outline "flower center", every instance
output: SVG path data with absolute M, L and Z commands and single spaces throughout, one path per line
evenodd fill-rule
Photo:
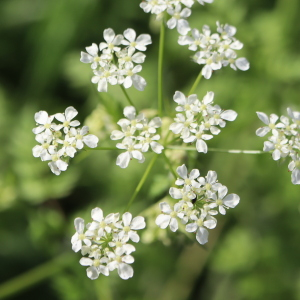
M 203 225 L 203 220 L 202 219 L 198 219 L 197 222 L 196 222 L 199 227 L 202 227 Z
M 129 226 L 125 226 L 123 229 L 123 231 L 127 232 L 127 233 L 131 230 Z
M 50 145 L 47 143 L 45 143 L 41 146 L 45 149 L 48 149 Z
M 216 204 L 220 206 L 223 205 L 223 201 L 221 199 L 217 199 L 216 202 Z

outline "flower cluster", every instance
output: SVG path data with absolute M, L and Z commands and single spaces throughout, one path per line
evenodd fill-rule
M 276 114 L 271 114 L 269 118 L 265 113 L 261 112 L 256 112 L 259 118 L 266 126 L 259 128 L 256 132 L 256 136 L 262 137 L 271 132 L 272 134 L 264 144 L 263 151 L 272 153 L 272 158 L 276 160 L 289 156 L 291 159 L 289 163 L 288 168 L 292 173 L 291 178 L 292 184 L 300 184 L 300 112 L 293 111 L 291 108 L 287 108 L 288 117 L 283 115 L 279 118 Z
M 212 229 L 216 227 L 217 223 L 215 216 L 219 213 L 225 215 L 228 208 L 233 208 L 238 204 L 240 199 L 238 195 L 234 194 L 228 194 L 227 196 L 228 191 L 227 187 L 217 182 L 217 173 L 214 171 L 209 171 L 206 177 L 200 177 L 200 173 L 198 169 L 193 169 L 189 175 L 185 164 L 177 168 L 177 172 L 180 177 L 176 180 L 175 184 L 181 188 L 170 187 L 169 193 L 173 199 L 180 200 L 172 207 L 166 202 L 159 203 L 162 213 L 156 219 L 156 224 L 163 229 L 170 227 L 171 231 L 175 232 L 178 228 L 178 219 L 185 225 L 185 230 L 188 232 L 196 232 L 196 239 L 201 244 L 207 243 L 209 234 L 207 229 Z
M 197 95 L 193 94 L 187 97 L 181 91 L 176 91 L 173 98 L 178 105 L 175 110 L 179 112 L 174 119 L 175 123 L 171 124 L 169 129 L 175 134 L 181 134 L 180 138 L 183 139 L 183 143 L 191 143 L 196 141 L 196 148 L 198 152 L 207 153 L 207 145 L 205 141 L 213 138 L 213 135 L 219 134 L 221 130 L 217 126 L 222 128 L 226 126 L 226 121 L 234 121 L 238 114 L 232 110 L 227 110 L 223 111 L 218 105 L 213 105 L 214 93 L 209 91 L 205 96 L 202 101 L 198 100 Z
M 85 145 L 91 148 L 97 147 L 98 141 L 98 137 L 88 133 L 89 128 L 86 125 L 81 128 L 74 128 L 80 125 L 79 121 L 73 119 L 78 113 L 74 107 L 67 107 L 64 113 L 59 113 L 49 116 L 46 111 L 40 111 L 35 114 L 35 120 L 38 126 L 33 129 L 33 133 L 36 134 L 35 140 L 41 145 L 36 145 L 32 150 L 34 157 L 40 157 L 42 161 L 50 161 L 48 164 L 51 170 L 55 175 L 59 175 L 63 171 L 67 170 L 69 158 L 73 158 L 78 149 L 82 149 Z M 59 120 L 60 124 L 54 123 L 54 119 Z
M 155 153 L 160 154 L 164 148 L 164 147 L 157 142 L 160 138 L 160 135 L 156 133 L 157 128 L 161 127 L 162 123 L 161 118 L 156 117 L 149 121 L 145 117 L 143 112 L 136 116 L 136 109 L 132 106 L 128 106 L 124 108 L 123 114 L 127 118 L 120 119 L 117 124 L 121 127 L 121 130 L 114 130 L 111 134 L 111 139 L 116 140 L 123 139 L 122 143 L 118 143 L 116 146 L 117 148 L 127 150 L 118 156 L 116 164 L 122 168 L 126 168 L 132 158 L 137 159 L 140 163 L 144 162 L 145 158 L 142 153 L 148 151 L 150 147 Z
M 167 25 L 169 29 L 177 28 L 178 32 L 183 35 L 186 35 L 191 29 L 187 20 L 186 20 L 191 14 L 191 8 L 195 2 L 194 0 L 144 0 L 139 6 L 145 11 L 143 12 L 155 14 L 157 19 L 162 19 L 165 13 L 169 16 L 169 20 L 167 21 Z M 212 3 L 214 0 L 197 0 L 202 6 L 205 3 Z
M 112 213 L 104 217 L 102 210 L 97 207 L 91 211 L 92 222 L 87 224 L 85 229 L 85 221 L 81 218 L 76 218 L 74 221 L 76 232 L 72 237 L 71 241 L 73 251 L 77 252 L 81 250 L 83 256 L 80 260 L 80 264 L 84 266 L 88 266 L 87 270 L 87 276 L 91 279 L 97 279 L 101 273 L 107 277 L 110 271 L 117 269 L 119 276 L 123 279 L 127 279 L 133 277 L 133 268 L 129 265 L 134 262 L 134 258 L 130 254 L 136 250 L 134 246 L 128 243 L 130 241 L 137 243 L 140 239 L 136 231 L 145 228 L 146 225 L 143 217 L 139 216 L 132 219 L 132 215 L 128 212 L 124 213 L 121 219 L 119 213 Z
M 105 42 L 102 42 L 98 45 L 94 43 L 90 46 L 86 48 L 87 53 L 81 51 L 81 57 L 80 61 L 84 63 L 90 63 L 95 76 L 92 77 L 92 82 L 98 85 L 98 92 L 107 92 L 108 84 L 115 85 L 117 84 L 122 85 L 126 88 L 129 88 L 133 85 L 138 91 L 143 91 L 146 85 L 146 82 L 144 78 L 137 74 L 142 70 L 142 66 L 140 64 L 144 62 L 146 55 L 138 51 L 146 51 L 146 46 L 152 43 L 150 35 L 146 34 L 142 34 L 136 37 L 136 32 L 132 29 L 126 29 L 122 35 L 120 34 L 116 35 L 113 29 L 109 28 L 104 30 L 104 38 Z
M 217 33 L 212 34 L 209 25 L 204 25 L 201 32 L 197 29 L 192 29 L 189 33 L 189 35 L 183 34 L 179 37 L 178 42 L 181 45 L 188 45 L 188 48 L 193 51 L 197 51 L 192 58 L 194 62 L 204 66 L 202 70 L 202 75 L 208 80 L 211 76 L 213 71 L 229 65 L 234 70 L 241 69 L 239 70 L 245 71 L 249 69 L 249 62 L 245 57 L 237 58 L 236 50 L 242 50 L 243 44 L 235 38 L 236 28 L 227 24 L 221 25 L 217 21 Z

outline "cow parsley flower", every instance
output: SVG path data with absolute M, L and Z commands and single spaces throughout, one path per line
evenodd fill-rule
M 146 88 L 146 80 L 136 73 L 141 72 L 142 68 L 141 64 L 145 61 L 146 55 L 138 51 L 145 51 L 148 45 L 152 43 L 150 35 L 146 34 L 142 34 L 136 37 L 136 32 L 130 28 L 125 30 L 123 35 L 119 34 L 116 35 L 113 29 L 109 28 L 104 30 L 103 34 L 105 42 L 100 42 L 99 47 L 94 43 L 89 47 L 85 47 L 88 53 L 82 52 L 80 61 L 84 63 L 91 63 L 94 75 L 91 80 L 93 84 L 97 84 L 97 88 L 99 92 L 107 92 L 109 83 L 111 85 L 123 85 L 126 89 L 134 86 L 137 90 L 142 91 Z
M 71 240 L 73 251 L 77 252 L 81 250 L 83 256 L 80 260 L 80 264 L 88 267 L 86 270 L 88 277 L 93 280 L 98 278 L 101 274 L 108 276 L 111 271 L 117 269 L 120 278 L 125 280 L 131 278 L 134 272 L 130 264 L 134 263 L 134 259 L 131 253 L 135 251 L 135 247 L 127 242 L 131 240 L 138 243 L 139 237 L 136 231 L 145 228 L 146 224 L 144 218 L 140 216 L 133 218 L 129 212 L 124 213 L 120 220 L 120 213 L 112 213 L 105 217 L 102 210 L 97 207 L 91 211 L 92 223 L 87 223 L 85 232 L 84 220 L 81 218 L 76 218 L 74 222 L 76 231 Z
M 51 161 L 47 164 L 55 175 L 60 175 L 61 171 L 66 171 L 69 163 L 69 159 L 74 157 L 77 151 L 83 148 L 85 145 L 91 148 L 96 148 L 99 140 L 95 135 L 88 134 L 89 127 L 85 126 L 81 128 L 74 128 L 79 126 L 80 122 L 76 120 L 73 120 L 78 113 L 76 109 L 70 106 L 66 109 L 64 113 L 60 113 L 50 116 L 45 111 L 41 111 L 35 114 L 35 120 L 38 126 L 32 130 L 36 135 L 36 141 L 40 144 L 33 147 L 32 152 L 34 157 L 40 157 L 42 161 Z M 58 124 L 53 121 L 55 119 L 62 122 Z
M 183 34 L 179 37 L 178 42 L 181 45 L 188 45 L 189 49 L 193 51 L 198 51 L 191 58 L 197 63 L 204 66 L 202 69 L 202 74 L 204 78 L 209 79 L 214 71 L 229 65 L 232 69 L 236 70 L 238 69 L 244 71 L 248 70 L 250 66 L 248 60 L 243 57 L 239 58 L 237 55 L 236 50 L 240 50 L 243 46 L 243 44 L 235 38 L 236 28 L 227 24 L 221 25 L 217 21 L 217 33 L 212 34 L 209 25 L 204 25 L 201 32 L 197 29 L 193 29 L 187 34 Z
M 198 100 L 195 94 L 185 97 L 182 92 L 176 91 L 173 98 L 176 103 L 180 105 L 176 107 L 176 111 L 180 111 L 182 113 L 176 114 L 175 122 L 170 125 L 169 129 L 175 134 L 179 134 L 184 143 L 191 143 L 196 142 L 196 148 L 198 152 L 207 153 L 208 147 L 205 141 L 212 139 L 214 135 L 220 134 L 220 128 L 225 127 L 227 121 L 234 121 L 238 114 L 232 110 L 227 110 L 223 111 L 218 105 L 213 105 L 214 93 L 209 91 L 204 97 L 202 101 Z
M 292 172 L 291 176 L 291 180 L 293 184 L 300 184 L 300 165 L 299 161 L 300 141 L 299 137 L 300 125 L 300 112 L 293 111 L 291 108 L 287 108 L 288 117 L 283 115 L 279 117 L 275 114 L 271 114 L 269 118 L 265 113 L 261 112 L 257 112 L 258 117 L 266 126 L 261 127 L 256 130 L 256 136 L 263 137 L 271 133 L 271 136 L 269 136 L 267 141 L 264 142 L 263 151 L 271 153 L 274 160 L 280 160 L 281 158 L 285 158 L 289 156 L 291 160 L 288 165 L 288 169 Z
M 165 229 L 169 226 L 171 231 L 176 232 L 179 227 L 179 222 L 185 225 L 185 230 L 188 232 L 196 232 L 196 240 L 201 244 L 205 244 L 208 240 L 208 229 L 212 229 L 216 227 L 217 221 L 215 217 L 218 213 L 217 208 L 221 214 L 225 215 L 226 211 L 225 209 L 233 208 L 239 203 L 240 199 L 238 195 L 234 194 L 227 195 L 228 191 L 227 187 L 221 184 L 217 180 L 217 173 L 214 171 L 209 171 L 205 177 L 200 177 L 200 171 L 194 168 L 189 174 L 185 164 L 177 168 L 177 172 L 180 177 L 174 183 L 181 188 L 170 187 L 169 193 L 172 198 L 178 200 L 173 207 L 170 203 L 164 202 L 160 203 L 161 214 L 158 215 L 155 222 L 161 229 Z
M 156 134 L 156 130 L 160 127 L 162 123 L 160 118 L 156 117 L 149 121 L 142 113 L 136 115 L 136 109 L 132 106 L 128 106 L 124 108 L 123 114 L 127 118 L 120 119 L 117 124 L 121 127 L 121 130 L 113 130 L 110 136 L 112 140 L 118 140 L 123 139 L 122 142 L 117 144 L 116 147 L 119 149 L 127 150 L 118 156 L 116 164 L 122 168 L 127 168 L 131 159 L 137 159 L 140 163 L 144 162 L 145 158 L 143 153 L 148 151 L 151 148 L 152 151 L 158 154 L 160 154 L 164 148 L 158 141 L 160 140 L 160 135 Z

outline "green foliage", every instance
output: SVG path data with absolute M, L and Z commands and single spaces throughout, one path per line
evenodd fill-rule
M 90 208 L 100 206 L 106 213 L 122 211 L 128 202 L 145 169 L 145 164 L 132 163 L 126 170 L 121 170 L 115 165 L 116 151 L 100 151 L 83 152 L 74 159 L 68 170 L 58 177 L 50 172 L 48 166 L 32 156 L 32 149 L 35 144 L 33 132 L 35 111 L 46 110 L 51 114 L 64 110 L 69 104 L 77 108 L 82 122 L 86 121 L 95 133 L 102 137 L 100 146 L 115 146 L 114 142 L 104 142 L 107 132 L 120 117 L 126 100 L 119 87 L 109 87 L 109 94 L 99 95 L 90 81 L 90 68 L 79 61 L 80 53 L 86 46 L 102 41 L 103 30 L 110 27 L 121 33 L 127 28 L 134 28 L 139 33 L 151 33 L 153 40 L 141 73 L 148 83 L 145 93 L 131 89 L 127 92 L 137 105 L 137 109 L 156 108 L 158 34 L 155 22 L 139 8 L 139 1 L 1 0 L 0 5 L 1 62 L 0 85 L 0 238 L 1 283 L 67 251 L 79 261 L 80 254 L 71 253 L 70 238 L 73 233 L 73 218 L 79 216 L 89 218 Z M 209 170 L 216 170 L 220 181 L 241 197 L 240 205 L 226 216 L 226 224 L 219 224 L 221 232 L 216 233 L 214 250 L 205 251 L 198 246 L 195 250 L 185 239 L 175 238 L 171 246 L 165 247 L 158 242 L 137 246 L 134 277 L 128 281 L 121 281 L 117 276 L 103 277 L 93 283 L 86 277 L 85 269 L 76 262 L 48 277 L 43 299 L 79 300 L 84 299 L 168 299 L 162 295 L 175 295 L 171 300 L 196 299 L 214 300 L 265 299 L 300 299 L 299 246 L 299 186 L 292 186 L 286 164 L 277 164 L 267 155 L 252 155 L 209 152 L 192 157 L 204 175 Z M 227 125 L 225 130 L 210 143 L 209 147 L 231 149 L 262 149 L 263 139 L 255 136 L 255 131 L 261 124 L 255 112 L 284 114 L 289 106 L 299 111 L 300 77 L 300 26 L 298 19 L 300 4 L 298 0 L 273 0 L 263 1 L 215 0 L 212 5 L 198 6 L 191 16 L 191 25 L 196 28 L 208 23 L 213 28 L 216 20 L 236 26 L 238 39 L 244 43 L 243 54 L 250 62 L 250 70 L 246 72 L 235 72 L 229 68 L 218 71 L 210 80 L 202 80 L 196 91 L 201 99 L 207 91 L 214 90 L 216 102 L 222 107 L 233 109 L 239 113 L 236 123 Z M 175 90 L 189 91 L 199 71 L 199 67 L 190 60 L 190 51 L 177 44 L 177 33 L 167 29 L 164 72 L 164 107 L 170 113 L 174 107 L 172 99 Z M 165 175 L 152 176 L 143 187 L 133 208 L 134 213 L 143 211 L 167 191 L 170 181 L 162 163 L 155 167 Z M 41 298 L 38 285 L 11 298 L 27 298 L 32 300 Z M 154 230 L 145 234 L 145 240 L 160 236 L 159 232 Z M 180 273 L 180 267 L 190 265 L 190 271 Z M 112 112 L 117 112 L 111 120 L 106 115 Z M 188 277 L 186 288 L 179 284 Z

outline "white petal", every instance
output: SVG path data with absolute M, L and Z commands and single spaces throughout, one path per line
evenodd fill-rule
M 268 117 L 265 113 L 261 112 L 256 112 L 258 117 L 261 121 L 267 125 L 269 125 L 270 121 L 269 123 L 269 119 Z
M 187 232 L 195 232 L 196 231 L 198 227 L 196 223 L 190 223 L 188 224 L 187 224 L 185 229 L 186 229 Z
M 227 187 L 223 185 L 224 186 L 219 187 L 218 190 L 218 194 L 220 199 L 223 199 L 227 193 L 228 191 Z
M 65 112 L 66 120 L 70 121 L 71 120 L 78 114 L 78 112 L 75 108 L 71 106 L 71 107 L 66 108 Z
M 97 207 L 93 209 L 92 208 L 91 215 L 92 219 L 97 221 L 100 222 L 103 220 L 103 213 L 102 209 L 101 209 Z
M 256 130 L 256 135 L 260 137 L 262 137 L 266 135 L 271 129 L 270 128 L 265 126 L 266 127 L 262 127 Z
M 90 279 L 94 280 L 98 278 L 99 277 L 99 273 L 96 267 L 92 266 L 88 268 L 87 267 L 86 273 L 87 271 L 87 275 Z
M 291 179 L 292 183 L 296 185 L 296 184 L 300 184 L 300 169 L 296 168 L 292 171 Z
M 165 202 L 162 202 L 158 205 L 160 206 L 160 210 L 165 213 L 169 214 L 173 211 L 172 210 L 169 204 Z
M 178 167 L 176 170 L 176 171 L 180 177 L 184 178 L 185 180 L 187 177 L 187 169 L 184 163 L 183 165 Z
M 130 228 L 134 230 L 139 230 L 145 228 L 146 226 L 146 225 L 144 217 L 139 216 L 137 217 L 136 217 L 132 220 Z
M 132 77 L 133 84 L 136 89 L 140 91 L 143 91 L 145 88 L 147 83 L 146 82 L 144 78 L 136 74 L 135 73 Z
M 97 44 L 93 43 L 91 46 L 87 47 L 86 46 L 86 50 L 90 55 L 94 56 L 98 56 L 98 48 Z
M 131 222 L 132 218 L 132 217 L 131 213 L 127 212 L 123 214 L 122 218 L 124 226 L 129 226 Z
M 238 195 L 234 194 L 230 194 L 228 195 L 223 199 L 223 203 L 228 207 L 233 208 L 239 203 L 240 199 L 240 197 Z
M 163 229 L 164 229 L 169 225 L 171 217 L 169 216 L 171 215 L 160 214 L 156 219 L 155 224 L 156 222 L 156 225 Z
M 176 232 L 178 228 L 178 222 L 175 218 L 171 218 L 170 223 L 170 227 L 171 231 Z
M 191 29 L 187 20 L 181 19 L 179 19 L 177 23 L 177 30 L 179 34 L 183 35 L 187 35 L 187 34 Z
M 125 280 L 129 279 L 129 278 L 133 277 L 133 268 L 131 266 L 124 263 L 120 263 L 118 269 L 118 273 L 120 277 L 121 278 Z
M 77 218 L 74 220 L 74 224 L 76 231 L 76 232 L 81 233 L 83 233 L 84 229 L 84 220 L 81 218 Z
M 131 42 L 135 41 L 136 35 L 136 34 L 135 30 L 134 30 L 130 28 L 128 29 L 126 29 L 123 34 L 124 34 L 124 36 L 127 40 Z
M 129 237 L 131 241 L 134 241 L 132 242 L 138 243 L 140 239 L 139 235 L 134 231 L 130 231 L 128 234 Z
M 249 69 L 250 67 L 250 65 L 247 59 L 242 57 L 243 58 L 238 58 L 235 62 L 236 65 L 238 69 L 243 70 L 241 71 L 245 71 Z
M 83 141 L 88 147 L 93 148 L 97 147 L 99 140 L 100 139 L 96 136 L 91 134 L 88 135 L 83 137 Z
M 170 196 L 174 199 L 182 199 L 182 194 L 181 190 L 173 187 L 171 187 L 169 191 Z
M 93 260 L 89 258 L 83 257 L 82 257 L 79 262 L 82 266 L 89 266 L 93 265 Z
M 222 119 L 229 121 L 234 121 L 236 119 L 237 115 L 237 113 L 235 111 L 231 110 L 227 110 L 223 112 L 222 112 L 220 116 L 221 116 Z
M 84 52 L 81 52 L 81 56 L 80 61 L 84 63 L 92 63 L 93 61 L 93 56 L 90 55 Z
M 198 152 L 207 153 L 207 145 L 203 140 L 199 139 L 198 139 L 196 143 L 196 148 Z
M 208 242 L 208 237 L 209 233 L 208 232 L 204 227 L 201 227 L 197 230 L 196 239 L 200 244 L 204 244 Z
M 35 120 L 38 124 L 46 124 L 48 119 L 48 113 L 45 111 L 40 111 L 34 114 L 36 115 L 34 116 Z
M 181 92 L 180 91 L 176 91 L 173 97 L 173 100 L 180 105 L 185 105 L 186 103 L 186 99 L 185 95 Z
M 128 165 L 130 161 L 130 156 L 129 152 L 124 152 L 126 153 L 121 153 L 117 158 L 116 165 L 120 166 L 122 168 L 126 168 Z
M 210 219 L 205 221 L 204 222 L 204 226 L 210 229 L 211 229 L 215 228 L 217 224 L 215 220 L 214 219 Z

